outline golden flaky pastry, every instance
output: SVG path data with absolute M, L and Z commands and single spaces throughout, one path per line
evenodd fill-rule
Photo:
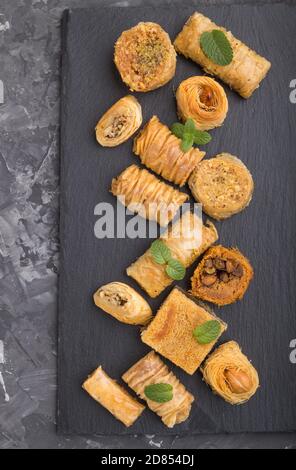
M 96 306 L 97 306 L 114 317 L 121 322 L 129 324 L 137 324 L 144 325 L 152 318 L 152 311 L 149 305 L 144 298 L 128 285 L 121 282 L 111 282 L 111 283 L 101 286 L 95 293 L 93 297 Z
M 95 400 L 98 402 L 127 427 L 131 426 L 146 408 L 131 396 L 120 386 L 104 372 L 100 365 L 85 381 L 82 386 L 85 391 Z
M 259 386 L 259 378 L 256 370 L 245 355 L 241 351 L 239 345 L 234 341 L 229 341 L 216 349 L 207 359 L 202 367 L 203 378 L 216 394 L 220 395 L 223 399 L 232 404 L 241 404 L 249 400 L 255 393 Z
M 180 118 L 184 123 L 189 118 L 193 119 L 197 129 L 202 130 L 209 130 L 221 126 L 225 119 L 228 111 L 228 102 L 226 94 L 221 85 L 215 79 L 205 76 L 193 76 L 181 82 L 177 90 L 176 95 L 178 114 Z
M 255 89 L 259 87 L 260 82 L 263 80 L 271 66 L 270 62 L 252 50 L 246 45 L 234 37 L 231 32 L 222 27 L 218 26 L 208 18 L 196 11 L 187 21 L 174 42 L 175 49 L 186 57 L 192 60 L 203 67 L 206 72 L 217 76 L 240 94 L 242 97 L 247 98 L 251 96 Z M 233 52 L 233 58 L 230 64 L 225 66 L 217 65 L 206 56 L 203 52 L 200 45 L 200 38 L 203 32 L 209 32 L 215 29 L 223 31 L 227 37 L 231 45 Z
M 127 84 L 132 91 L 148 92 L 162 86 L 172 79 L 175 73 L 176 63 L 176 53 L 168 35 L 158 24 L 151 22 L 142 22 L 128 30 L 124 31 L 118 39 L 115 45 L 114 61 L 123 81 Z
M 233 303 L 243 297 L 253 277 L 253 270 L 251 265 L 247 258 L 237 249 L 233 248 L 227 248 L 220 245 L 217 245 L 212 247 L 207 251 L 195 270 L 191 279 L 192 287 L 191 291 L 193 295 L 200 299 L 214 303 L 220 306 Z
M 142 163 L 159 175 L 168 180 L 178 185 L 183 186 L 187 181 L 191 173 L 204 156 L 206 154 L 197 148 L 192 148 L 187 152 L 183 152 L 181 148 L 181 140 L 171 133 L 168 127 L 160 122 L 157 116 L 153 116 L 135 139 L 133 150 L 135 154 L 139 156 Z
M 135 97 L 129 95 L 122 98 L 115 103 L 114 103 L 112 107 L 108 109 L 98 122 L 95 129 L 97 141 L 103 146 L 108 147 L 113 147 L 119 145 L 127 140 L 138 130 L 142 123 L 142 111 L 141 106 Z
M 189 267 L 202 253 L 218 239 L 218 234 L 214 225 L 209 222 L 203 225 L 201 218 L 195 214 L 187 211 L 170 227 L 162 234 L 160 238 L 170 250 L 171 256 L 181 262 L 185 268 Z M 131 265 L 127 269 L 127 274 L 134 279 L 147 292 L 150 297 L 156 297 L 167 287 L 172 284 L 173 279 L 167 275 L 165 265 L 156 263 L 149 248 L 146 252 Z
M 117 196 L 121 203 L 125 205 L 131 211 L 137 213 L 144 218 L 158 222 L 161 226 L 165 226 L 173 219 L 181 205 L 188 199 L 188 195 L 159 180 L 159 179 L 148 171 L 140 168 L 136 165 L 132 165 L 127 168 L 116 178 L 112 180 L 111 191 L 113 195 Z
M 148 407 L 158 415 L 166 426 L 171 428 L 178 424 L 183 422 L 188 418 L 194 398 L 179 381 L 176 377 L 153 351 L 151 351 L 128 370 L 121 378 L 144 400 L 146 400 Z M 144 392 L 146 385 L 161 383 L 170 384 L 173 388 L 173 399 L 164 403 L 158 403 L 147 398 Z
M 161 306 L 153 320 L 143 332 L 141 338 L 143 342 L 184 370 L 191 375 L 194 373 L 211 350 L 222 333 L 226 330 L 227 326 L 223 321 L 216 317 L 214 313 L 204 306 L 197 303 L 195 299 L 190 296 L 179 288 L 175 287 L 170 293 Z M 193 334 L 195 328 L 206 322 L 212 320 L 218 320 L 220 324 L 220 331 L 218 336 L 212 341 L 206 344 L 202 344 L 198 343 Z
M 202 162 L 196 167 L 189 180 L 189 187 L 195 199 L 202 204 L 203 212 L 218 220 L 225 219 L 243 210 L 251 202 L 254 186 L 252 175 L 239 158 L 227 153 L 221 153 L 215 157 Z

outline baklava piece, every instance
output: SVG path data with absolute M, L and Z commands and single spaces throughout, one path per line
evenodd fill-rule
M 220 396 L 226 401 L 232 404 L 242 404 L 249 400 L 255 393 L 259 386 L 259 379 L 257 371 L 247 358 L 242 352 L 238 344 L 233 341 L 229 341 L 216 349 L 207 359 L 201 369 L 204 379 L 216 394 Z
M 204 68 L 204 70 L 210 74 L 218 76 L 223 81 L 245 98 L 249 98 L 256 89 L 257 89 L 271 67 L 271 63 L 263 57 L 259 55 L 239 40 L 234 37 L 231 32 L 222 27 L 218 26 L 208 18 L 196 11 L 187 21 L 175 40 L 174 45 L 177 52 L 192 60 Z M 233 58 L 230 64 L 226 65 L 219 65 L 215 63 L 205 55 L 201 47 L 200 40 L 202 33 L 214 31 L 212 30 L 220 30 L 225 34 L 231 46 L 233 53 Z
M 132 165 L 127 168 L 116 178 L 112 180 L 111 191 L 114 196 L 117 196 L 121 203 L 127 207 L 131 211 L 137 213 L 144 218 L 158 222 L 161 226 L 165 226 L 173 219 L 181 205 L 188 199 L 188 195 L 159 180 L 159 179 L 148 171 L 140 168 L 136 165 Z
M 225 119 L 228 111 L 228 102 L 226 94 L 222 86 L 212 78 L 205 76 L 193 76 L 181 82 L 177 89 L 176 96 L 178 115 L 183 122 L 190 118 L 194 121 L 196 128 L 203 131 L 212 129 L 221 126 Z
M 121 144 L 127 140 L 138 130 L 142 123 L 142 111 L 141 106 L 135 97 L 128 95 L 117 101 L 100 119 L 95 128 L 97 142 L 103 146 L 108 147 L 114 147 Z
M 131 426 L 136 421 L 143 411 L 145 407 L 132 397 L 120 386 L 104 372 L 100 365 L 86 380 L 81 387 L 95 400 L 98 402 L 127 427 Z
M 152 318 L 152 311 L 149 305 L 144 298 L 139 295 L 134 289 L 126 284 L 119 282 L 112 282 L 100 287 L 95 293 L 93 297 L 94 299 L 95 305 L 111 315 L 121 322 L 129 324 L 136 324 L 145 325 Z
M 168 34 L 158 24 L 150 22 L 141 22 L 128 30 L 124 31 L 118 39 L 115 45 L 114 61 L 122 79 L 132 91 L 147 92 L 163 86 L 175 76 L 176 60 L 176 53 Z
M 194 398 L 179 381 L 176 377 L 161 360 L 155 352 L 151 351 L 128 370 L 122 377 L 129 387 L 133 390 L 144 400 L 146 400 L 148 407 L 159 416 L 167 427 L 171 428 L 175 425 L 183 422 L 188 418 Z M 164 403 L 157 402 L 147 398 L 145 394 L 145 387 L 151 385 L 161 383 L 170 384 L 172 387 L 173 399 Z
M 216 245 L 208 250 L 201 261 L 198 265 L 191 279 L 192 287 L 191 291 L 194 296 L 203 300 L 211 302 L 220 306 L 231 304 L 243 297 L 253 277 L 253 270 L 247 258 L 243 256 L 238 249 L 232 248 L 226 248 L 220 245 Z
M 172 257 L 176 259 L 186 268 L 188 267 L 207 249 L 218 239 L 217 231 L 214 225 L 210 221 L 203 225 L 201 218 L 194 213 L 187 211 L 170 227 L 164 232 L 160 238 L 169 249 Z M 164 264 L 159 264 L 155 261 L 150 248 L 146 252 L 131 265 L 127 269 L 127 274 L 134 279 L 147 292 L 150 297 L 156 297 L 167 287 L 172 284 L 173 280 L 166 272 L 166 268 Z
M 143 332 L 141 337 L 142 341 L 191 375 L 195 372 L 200 365 L 211 350 L 218 339 L 228 326 L 212 312 L 201 305 L 179 288 L 175 287 L 165 300 L 152 321 Z M 214 340 L 204 344 L 199 343 L 194 336 L 194 331 L 201 325 L 210 321 L 217 321 L 221 324 L 218 333 Z
M 178 185 L 183 186 L 187 181 L 191 173 L 204 156 L 206 154 L 197 148 L 191 148 L 188 152 L 183 152 L 181 148 L 181 140 L 172 133 L 167 126 L 161 123 L 157 116 L 153 116 L 135 139 L 133 150 L 135 154 L 139 156 L 142 163 L 159 175 L 168 180 Z
M 205 213 L 218 220 L 222 220 L 240 212 L 249 205 L 252 197 L 254 186 L 252 175 L 244 164 L 236 157 L 227 153 L 221 153 L 215 157 L 204 161 L 199 164 L 193 172 L 189 180 L 189 187 L 195 199 L 202 204 Z

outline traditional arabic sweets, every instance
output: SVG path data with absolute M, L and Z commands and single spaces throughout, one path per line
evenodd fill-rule
M 186 293 L 180 289 L 175 287 L 168 296 L 160 308 L 152 321 L 143 332 L 141 338 L 143 342 L 184 370 L 191 375 L 194 373 L 211 350 L 218 339 L 228 326 L 221 320 L 215 316 L 215 314 L 198 303 Z M 202 324 L 212 320 L 217 320 L 220 324 L 220 331 L 217 337 L 212 341 L 206 344 L 199 344 L 193 334 L 195 328 Z
M 214 225 L 210 222 L 203 225 L 201 219 L 195 214 L 188 211 L 170 227 L 164 232 L 160 238 L 163 242 L 170 250 L 172 257 L 177 259 L 186 268 L 190 266 L 202 253 L 218 239 L 218 234 Z M 167 287 L 172 284 L 173 280 L 166 272 L 165 265 L 156 263 L 149 248 L 146 252 L 131 265 L 127 269 L 127 274 L 134 279 L 147 292 L 150 297 L 156 297 Z
M 175 73 L 176 63 L 176 53 L 168 35 L 158 24 L 150 22 L 140 22 L 139 24 L 122 33 L 115 45 L 114 61 L 123 81 L 127 84 L 132 91 L 148 92 L 162 86 L 172 79 Z
M 112 180 L 111 190 L 112 194 L 118 198 L 128 209 L 147 219 L 157 221 L 160 225 L 165 226 L 173 219 L 181 205 L 188 199 L 188 195 L 173 188 L 160 180 L 155 176 L 146 170 L 142 169 L 135 165 L 132 165 L 127 168 L 116 178 Z
M 198 163 L 204 156 L 206 152 L 202 152 L 197 148 L 192 148 L 187 152 L 184 153 L 181 148 L 181 140 L 171 133 L 168 127 L 160 122 L 157 116 L 153 116 L 135 139 L 133 150 L 135 154 L 139 156 L 142 163 L 159 175 L 168 180 L 178 185 L 183 186 L 187 181 L 190 175 Z
M 238 249 L 232 248 L 226 248 L 220 245 L 209 248 L 202 260 L 198 265 L 191 279 L 192 287 L 191 291 L 193 295 L 200 299 L 214 303 L 221 306 L 233 303 L 243 297 L 253 277 L 253 269 L 249 262 Z
M 255 393 L 259 386 L 259 381 L 258 374 L 256 370 L 245 355 L 241 351 L 239 345 L 233 341 L 229 341 L 216 349 L 207 359 L 202 367 L 203 378 L 208 384 L 214 392 L 221 396 L 223 399 L 232 404 L 241 404 L 249 400 Z
M 233 36 L 231 32 L 222 27 L 218 26 L 208 18 L 196 11 L 187 21 L 175 40 L 174 45 L 177 52 L 192 60 L 203 67 L 206 72 L 217 76 L 240 94 L 242 97 L 247 98 L 251 96 L 255 89 L 259 87 L 260 82 L 263 80 L 271 66 L 270 62 L 253 51 L 249 47 Z M 218 29 L 224 32 L 233 50 L 233 58 L 230 64 L 225 66 L 214 64 L 204 53 L 200 44 L 200 38 L 203 33 Z
M 94 295 L 94 301 L 97 306 L 114 317 L 121 322 L 131 324 L 139 324 L 144 325 L 152 318 L 152 312 L 150 306 L 133 288 L 121 282 L 112 282 L 99 288 Z
M 189 186 L 195 199 L 202 204 L 205 213 L 218 220 L 225 219 L 243 210 L 251 202 L 254 186 L 253 179 L 251 174 L 245 165 L 236 157 L 227 153 L 221 153 L 215 157 L 202 162 L 196 167 L 189 180 Z
M 205 76 L 193 76 L 181 82 L 177 90 L 176 95 L 178 114 L 180 118 L 183 122 L 190 118 L 194 121 L 196 128 L 203 131 L 212 129 L 216 127 L 221 126 L 225 119 L 228 111 L 228 101 L 224 90 L 220 84 L 212 78 Z
M 151 351 L 130 368 L 122 377 L 129 387 L 133 390 L 144 400 L 146 400 L 148 407 L 158 415 L 166 426 L 171 428 L 175 425 L 183 422 L 188 418 L 194 398 L 179 381 L 176 377 L 161 360 L 155 352 Z M 164 403 L 153 401 L 145 396 L 145 387 L 154 384 L 159 384 L 161 383 L 170 384 L 173 388 L 173 399 Z
M 109 411 L 115 417 L 128 427 L 132 425 L 142 413 L 145 407 L 132 397 L 120 386 L 104 372 L 100 365 L 85 381 L 82 386 L 87 393 Z
M 141 106 L 135 97 L 128 95 L 117 101 L 100 119 L 95 128 L 97 141 L 103 146 L 108 147 L 114 147 L 126 141 L 138 130 L 142 123 L 142 113 Z

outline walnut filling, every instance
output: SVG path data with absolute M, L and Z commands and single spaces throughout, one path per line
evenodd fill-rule
M 111 304 L 117 306 L 124 306 L 128 301 L 129 300 L 125 297 L 119 294 L 120 293 L 109 292 L 105 290 L 102 290 L 99 292 L 99 296 L 104 298 L 104 300 L 105 300 Z
M 227 283 L 231 280 L 237 278 L 241 278 L 243 275 L 243 268 L 240 263 L 230 259 L 226 259 L 219 257 L 215 257 L 206 259 L 204 265 L 203 269 L 201 273 L 201 281 L 203 285 L 207 286 L 211 286 L 218 281 L 223 283 Z
M 123 115 L 115 116 L 113 119 L 112 123 L 105 129 L 105 134 L 104 132 L 105 137 L 112 139 L 113 138 L 118 137 L 122 133 L 129 117 L 124 114 Z

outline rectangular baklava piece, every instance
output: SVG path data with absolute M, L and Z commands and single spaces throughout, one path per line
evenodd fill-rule
M 179 288 L 175 287 L 168 296 L 158 311 L 154 319 L 142 334 L 141 338 L 143 342 L 184 370 L 191 375 L 195 372 L 209 353 L 220 336 L 226 330 L 227 325 L 212 312 L 199 303 L 188 294 L 183 291 Z M 220 331 L 216 338 L 208 343 L 204 344 L 199 343 L 193 333 L 196 328 L 205 323 L 214 319 L 220 323 Z
M 145 407 L 132 397 L 119 385 L 104 372 L 100 365 L 85 381 L 82 386 L 82 387 L 92 398 L 98 402 L 127 427 L 131 426 L 141 414 L 145 408 Z
M 127 384 L 132 389 L 144 400 L 146 401 L 149 408 L 158 415 L 166 426 L 170 428 L 186 420 L 189 416 L 191 408 L 194 398 L 192 394 L 188 392 L 184 386 L 168 368 L 154 351 L 151 351 L 130 368 L 122 377 Z M 145 391 L 146 387 L 154 384 L 169 384 L 172 388 L 172 396 L 171 400 L 164 402 L 153 401 L 146 396 Z

